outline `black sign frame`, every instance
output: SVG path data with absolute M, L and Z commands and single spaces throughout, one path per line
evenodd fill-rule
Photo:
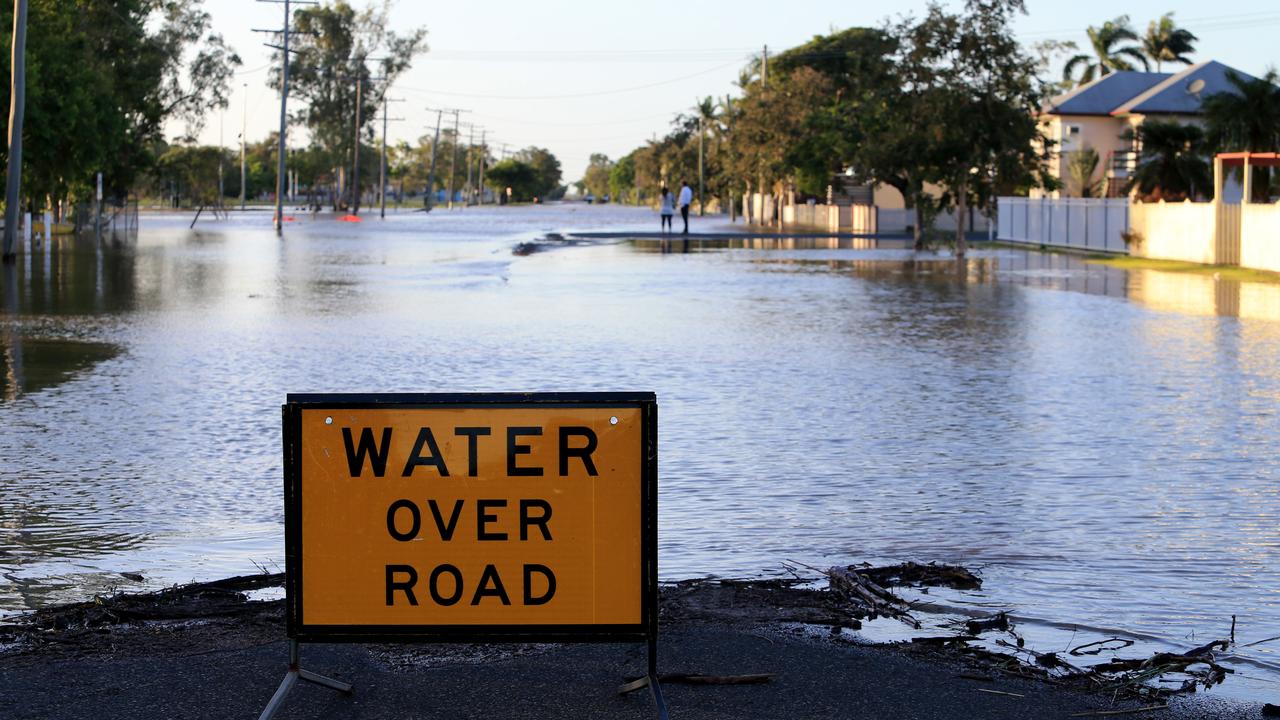
M 296 642 L 353 643 L 385 642 L 477 642 L 486 643 L 569 642 L 649 642 L 652 665 L 658 630 L 657 585 L 657 400 L 653 392 L 586 392 L 582 393 L 463 393 L 289 394 L 282 410 L 284 469 L 286 629 L 288 638 Z M 641 410 L 641 603 L 640 622 L 633 624 L 599 625 L 587 624 L 509 625 L 310 625 L 303 622 L 302 590 L 306 570 L 302 567 L 301 420 L 303 410 L 406 409 L 494 408 L 612 408 Z

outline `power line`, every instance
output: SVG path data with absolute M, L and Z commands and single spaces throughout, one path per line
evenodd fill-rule
M 399 86 L 399 90 L 427 93 L 431 94 L 486 99 L 517 100 L 551 100 L 593 97 L 631 92 L 668 85 L 703 76 L 735 65 L 738 61 L 734 61 L 670 80 L 623 88 L 582 93 L 555 95 L 529 96 L 495 95 L 445 91 L 433 89 L 405 87 Z
M 432 52 L 432 59 L 444 62 L 501 62 L 569 64 L 588 63 L 682 63 L 736 59 L 749 52 L 742 49 L 735 49 L 726 51 L 711 51 L 695 50 L 672 52 L 660 54 L 612 53 L 593 51 L 557 51 L 540 54 L 527 54 L 517 51 L 476 51 Z
M 545 121 L 522 118 L 515 118 L 491 115 L 486 113 L 476 113 L 476 117 L 496 121 L 526 125 L 537 125 L 557 127 L 595 127 L 602 126 L 635 124 L 643 122 L 649 122 L 655 119 L 671 117 L 672 113 L 664 112 L 651 115 L 635 116 L 618 120 L 608 120 L 597 122 L 563 122 Z
M 271 67 L 273 63 L 269 63 L 247 70 L 240 71 L 233 73 L 233 75 L 240 76 L 258 73 Z
M 1210 16 L 1195 18 L 1178 18 L 1177 22 L 1179 26 L 1197 33 L 1205 29 L 1214 30 L 1249 28 L 1280 23 L 1280 14 L 1273 11 L 1262 11 L 1253 13 Z M 1034 30 L 1015 33 L 1020 37 L 1041 37 L 1085 33 L 1087 28 L 1048 30 Z

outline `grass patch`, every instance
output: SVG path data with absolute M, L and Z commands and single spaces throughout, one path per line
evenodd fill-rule
M 968 244 L 970 249 L 982 249 L 986 250 L 1001 249 L 1038 252 L 1045 254 L 1064 255 L 1078 257 L 1101 258 L 1122 257 L 1119 255 L 1101 252 L 1095 249 L 1090 249 L 1027 243 L 1021 243 L 998 240 L 988 241 L 984 240 L 971 240 Z
M 1210 265 L 1181 261 L 1143 258 L 1127 256 L 1092 255 L 1085 258 L 1086 262 L 1124 269 L 1142 269 L 1213 276 L 1219 279 L 1280 284 L 1280 273 L 1228 265 Z

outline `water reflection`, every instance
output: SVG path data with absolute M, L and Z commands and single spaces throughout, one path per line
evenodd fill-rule
M 634 248 L 643 252 L 699 252 L 709 250 L 740 249 L 761 250 L 859 250 L 881 248 L 893 248 L 902 249 L 910 247 L 910 241 L 898 238 L 848 237 L 835 236 L 769 237 L 715 237 L 697 236 L 687 237 L 675 234 L 665 238 L 638 238 L 630 241 Z
M 1003 280 L 1031 286 L 1126 298 L 1151 308 L 1193 315 L 1247 318 L 1280 321 L 1280 283 L 1240 281 L 1204 274 L 1143 269 L 1122 269 L 1086 261 L 1076 256 L 1028 251 L 1007 250 L 999 253 L 1000 269 Z
M 753 262 L 774 270 L 848 272 L 860 278 L 931 283 L 943 282 L 986 283 L 994 282 L 1127 299 L 1154 309 L 1193 315 L 1231 317 L 1280 321 L 1280 283 L 1241 281 L 1202 274 L 1144 269 L 1124 269 L 1091 262 L 1074 255 L 1005 249 L 972 251 L 965 260 L 957 260 L 948 253 L 920 254 L 903 249 L 895 253 L 891 249 L 904 247 L 901 241 L 882 242 L 855 240 L 869 250 L 889 250 L 861 259 L 833 257 L 816 258 L 797 255 L 756 257 Z M 765 249 L 793 249 L 793 244 L 782 241 L 764 240 Z M 826 249 L 837 244 L 819 241 L 809 249 Z
M 0 336 L 0 396 L 10 403 L 23 393 L 34 393 L 58 385 L 91 368 L 97 363 L 114 357 L 120 352 L 117 346 L 107 343 L 59 339 L 25 338 L 16 333 L 6 332 Z
M 104 272 L 103 252 L 68 252 L 70 238 L 58 238 L 49 244 L 62 246 L 59 251 L 26 253 L 22 262 L 2 266 L 0 273 L 3 327 L 0 331 L 0 398 L 10 403 L 23 393 L 34 393 L 60 384 L 99 362 L 115 357 L 120 351 L 115 344 L 55 336 L 57 328 L 33 323 L 28 330 L 28 321 L 46 315 L 91 314 L 129 302 L 130 292 L 121 292 L 118 272 Z M 52 337 L 28 334 L 42 331 L 54 333 Z M 104 277 L 115 278 L 104 288 Z
M 10 267 L 13 275 L 5 275 L 6 302 L 28 313 L 63 315 L 121 312 L 135 308 L 137 293 L 132 241 L 113 238 L 96 243 L 92 237 L 56 236 L 44 245 L 46 252 L 30 252 L 21 254 L 17 263 Z

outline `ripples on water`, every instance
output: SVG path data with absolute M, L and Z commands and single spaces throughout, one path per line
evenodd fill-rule
M 5 283 L 0 389 L 0 608 L 14 609 L 76 599 L 126 583 L 119 571 L 142 572 L 153 585 L 273 568 L 282 560 L 278 408 L 287 391 L 656 390 L 661 406 L 661 574 L 666 578 L 774 574 L 785 557 L 813 565 L 858 561 L 940 560 L 984 568 L 988 588 L 951 601 L 1016 608 L 1023 616 L 1149 634 L 1176 645 L 1224 635 L 1234 613 L 1241 641 L 1280 635 L 1280 566 L 1276 440 L 1280 435 L 1280 286 L 1087 265 L 1074 258 L 1013 250 L 979 250 L 961 268 L 943 255 L 916 255 L 893 243 L 765 240 L 693 243 L 690 253 L 662 253 L 653 241 L 619 242 L 514 258 L 512 244 L 549 230 L 650 228 L 650 215 L 625 209 L 554 207 L 403 215 L 356 225 L 303 220 L 278 241 L 261 215 L 185 229 L 186 218 L 146 217 L 138 240 L 106 244 L 58 239 L 52 252 L 26 255 Z M 1276 645 L 1248 650 L 1253 659 L 1274 663 Z M 1264 684 L 1280 675 L 1250 667 Z

